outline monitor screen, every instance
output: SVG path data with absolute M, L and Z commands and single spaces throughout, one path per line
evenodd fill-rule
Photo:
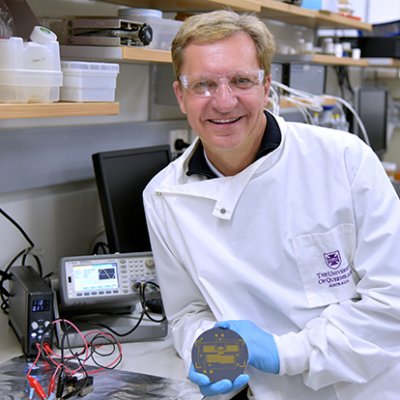
M 106 235 L 110 253 L 144 252 L 151 251 L 142 198 L 142 193 L 149 180 L 171 162 L 169 145 L 156 146 L 96 153 L 92 157 L 100 203 L 104 222 Z
M 371 147 L 380 158 L 387 151 L 387 118 L 388 96 L 386 88 L 372 87 L 367 88 L 359 88 L 357 95 L 357 105 L 356 110 L 364 125 L 366 130 Z M 358 130 L 358 136 L 362 139 L 364 139 L 359 129 Z

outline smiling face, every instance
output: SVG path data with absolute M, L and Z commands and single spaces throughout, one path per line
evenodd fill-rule
M 266 120 L 263 110 L 268 101 L 268 93 L 271 79 L 268 75 L 264 82 L 242 92 L 230 89 L 225 78 L 241 71 L 256 71 L 260 69 L 255 44 L 248 34 L 242 32 L 238 32 L 224 39 L 205 44 L 191 43 L 184 49 L 184 59 L 180 74 L 191 77 L 217 76 L 219 85 L 215 93 L 211 96 L 206 97 L 198 95 L 185 89 L 179 81 L 174 82 L 174 89 L 181 111 L 186 114 L 189 124 L 201 140 L 208 156 L 214 159 L 219 156 L 224 157 L 228 155 L 240 154 L 250 159 L 257 151 L 265 128 Z

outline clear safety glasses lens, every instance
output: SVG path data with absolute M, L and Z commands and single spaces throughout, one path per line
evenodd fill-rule
M 214 96 L 222 83 L 226 84 L 230 90 L 232 94 L 237 94 L 245 93 L 260 85 L 264 80 L 264 70 L 253 70 L 249 71 L 240 71 L 225 76 L 213 75 L 206 75 L 198 77 L 195 77 L 187 75 L 180 75 L 179 79 L 183 87 L 191 94 L 202 97 L 207 97 Z

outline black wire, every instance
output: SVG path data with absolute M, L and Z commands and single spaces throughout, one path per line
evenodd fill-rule
M 14 225 L 20 232 L 28 242 L 32 248 L 34 247 L 34 243 L 33 242 L 22 228 L 15 220 L 2 209 L 0 207 L 0 213 Z
M 26 260 L 27 255 L 29 255 L 35 246 L 34 242 L 30 238 L 20 225 L 8 214 L 0 207 L 0 213 L 14 225 L 20 232 L 29 244 L 30 246 L 18 253 L 8 265 L 5 271 L 8 272 L 8 271 L 18 258 L 22 256 L 22 265 L 25 266 Z M 42 276 L 42 267 L 41 262 L 38 256 L 34 254 L 32 255 L 36 262 L 39 272 L 40 276 Z
M 31 250 L 34 250 L 31 248 L 27 248 L 22 256 L 21 264 L 22 266 L 26 266 L 26 259 L 28 255 L 31 255 L 34 259 L 38 268 L 39 274 L 41 276 L 43 276 L 42 266 L 41 262 L 39 258 L 36 254 L 30 254 Z
M 39 274 L 42 278 L 43 274 L 42 265 L 39 257 L 38 256 L 34 254 L 33 257 L 35 259 L 36 263 L 37 266 L 39 271 Z
M 139 297 L 142 309 L 139 317 L 135 325 L 128 331 L 124 333 L 118 332 L 105 324 L 99 322 L 85 321 L 88 324 L 104 328 L 110 332 L 111 332 L 111 338 L 99 334 L 95 335 L 91 341 L 88 341 L 89 347 L 89 354 L 84 360 L 79 357 L 86 352 L 83 350 L 79 353 L 77 352 L 73 353 L 69 339 L 70 326 L 62 318 L 59 322 L 61 324 L 63 334 L 60 341 L 61 359 L 61 363 L 65 364 L 64 353 L 67 344 L 69 350 L 74 357 L 73 359 L 69 359 L 68 361 L 78 361 L 87 376 L 87 372 L 83 367 L 83 362 L 86 362 L 90 358 L 96 366 L 106 369 L 115 369 L 122 361 L 122 354 L 121 352 L 117 363 L 111 367 L 101 364 L 96 358 L 96 356 L 106 357 L 107 356 L 111 356 L 119 347 L 117 345 L 117 341 L 113 335 L 120 337 L 127 336 L 137 329 L 141 323 L 145 315 L 152 321 L 157 322 L 163 322 L 166 318 L 163 309 L 162 311 L 162 319 L 157 319 L 150 315 L 146 306 L 146 290 L 149 285 L 155 288 L 159 291 L 159 286 L 155 282 L 149 281 L 144 282 L 138 282 L 137 286 L 139 290 Z M 112 345 L 111 349 L 107 354 L 101 353 L 97 350 L 96 344 L 96 340 L 101 340 L 106 342 L 105 345 Z M 48 329 L 55 329 L 54 323 L 45 328 L 45 334 Z M 43 337 L 41 342 L 42 354 L 47 354 L 43 350 Z
M 162 317 L 161 319 L 157 319 L 150 315 L 147 308 L 146 301 L 146 297 L 145 293 L 146 289 L 149 285 L 153 286 L 159 290 L 159 285 L 154 282 L 150 281 L 147 281 L 140 284 L 140 300 L 142 308 L 145 314 L 151 321 L 156 322 L 163 322 L 166 318 L 163 308 L 162 311 Z
M 354 90 L 350 82 L 349 73 L 349 71 L 347 67 L 345 70 L 346 71 L 345 78 L 346 83 L 347 87 L 350 92 L 353 97 L 354 95 Z
M 26 250 L 25 248 L 24 250 L 20 251 L 9 263 L 4 271 L 2 271 L 0 283 L 0 294 L 2 302 L 0 307 L 5 314 L 8 314 L 9 304 L 9 299 L 11 295 L 5 288 L 4 285 L 6 281 L 11 280 L 12 275 L 8 273 L 10 269 L 14 263 L 19 257 L 23 255 Z
M 11 279 L 11 275 L 4 271 L 0 271 L 0 277 L 1 275 L 0 284 L 1 310 L 6 314 L 8 314 L 9 304 L 9 300 L 10 294 L 8 290 L 4 287 L 4 282 Z
M 23 236 L 29 244 L 29 247 L 22 250 L 8 263 L 5 269 L 1 274 L 0 285 L 0 291 L 1 303 L 0 307 L 2 311 L 6 314 L 8 314 L 10 293 L 6 290 L 4 286 L 5 282 L 11 280 L 12 276 L 9 273 L 9 271 L 14 264 L 18 259 L 18 258 L 22 257 L 21 263 L 22 267 L 26 265 L 26 260 L 28 255 L 30 255 L 34 258 L 40 276 L 44 275 L 43 274 L 42 265 L 39 257 L 35 254 L 31 254 L 31 252 L 34 248 L 35 244 L 30 238 L 21 226 L 8 214 L 0 207 L 0 213 L 9 221 L 14 225 Z
M 122 361 L 122 353 L 119 346 L 117 345 L 118 341 L 111 334 L 111 337 L 106 337 L 100 334 L 95 335 L 93 339 L 88 343 L 89 347 L 89 354 L 85 357 L 79 357 L 86 353 L 85 348 L 77 352 L 73 351 L 69 338 L 69 334 L 73 329 L 66 319 L 61 318 L 59 321 L 49 324 L 44 330 L 40 343 L 42 358 L 46 361 L 49 366 L 54 366 L 51 357 L 44 349 L 45 342 L 50 345 L 52 344 L 45 341 L 45 337 L 49 331 L 56 330 L 56 323 L 60 323 L 63 334 L 60 340 L 60 363 L 61 367 L 58 376 L 57 389 L 56 387 L 57 398 L 61 398 L 66 399 L 82 392 L 92 381 L 84 364 L 90 358 L 95 365 L 106 370 L 110 370 L 116 368 Z M 67 379 L 66 368 L 71 369 L 75 369 L 77 365 L 71 366 L 74 362 L 78 363 L 82 372 L 85 374 L 84 382 L 77 387 L 75 391 L 65 394 L 63 394 Z M 111 367 L 101 364 L 95 356 L 100 357 L 106 357 L 111 356 L 118 350 L 118 361 Z M 99 338 L 107 343 L 100 343 L 103 345 L 111 346 L 111 350 L 106 353 L 98 351 L 95 342 Z M 67 347 L 73 357 L 65 358 L 65 350 Z
M 1 275 L 0 284 L 0 291 L 1 303 L 0 307 L 2 311 L 6 314 L 8 314 L 10 293 L 6 290 L 5 285 L 6 282 L 12 279 L 12 274 L 8 273 L 18 258 L 22 257 L 22 266 L 25 266 L 26 259 L 27 253 L 28 255 L 33 248 L 29 247 L 22 250 L 9 262 L 4 271 L 0 271 L 0 277 Z M 35 255 L 32 255 L 36 262 L 37 267 L 39 271 L 39 275 L 42 276 L 42 266 L 39 257 Z
M 92 338 L 90 342 L 91 348 L 91 359 L 97 366 L 108 370 L 115 369 L 122 361 L 122 353 L 120 353 L 120 355 L 119 359 L 117 363 L 111 367 L 105 366 L 107 365 L 100 364 L 94 356 L 94 354 L 103 357 L 111 356 L 114 352 L 115 354 L 116 349 L 119 350 L 119 347 L 117 346 L 117 342 L 114 337 L 113 340 L 110 338 L 104 336 L 99 333 Z M 102 353 L 99 352 L 96 347 L 95 342 L 96 338 L 101 340 L 101 345 L 112 345 L 112 349 L 108 354 Z M 105 340 L 109 343 L 104 343 L 104 339 Z
M 354 90 L 351 84 L 349 75 L 349 71 L 347 67 L 343 66 L 336 66 L 335 69 L 337 77 L 337 79 L 341 94 L 342 99 L 346 99 L 346 95 L 345 90 L 349 90 L 348 91 L 353 99 L 354 95 Z
M 26 249 L 21 250 L 9 263 L 5 269 L 5 272 L 8 272 L 19 257 L 20 257 L 30 248 L 26 248 Z
M 335 69 L 336 74 L 339 87 L 342 99 L 343 98 L 345 98 L 344 83 L 345 78 L 344 77 L 344 71 L 342 66 L 336 66 Z
M 105 357 L 110 356 L 114 353 L 116 346 L 116 341 L 107 336 L 105 336 L 99 333 L 97 333 L 90 341 L 91 347 L 92 347 L 91 351 L 93 355 L 94 354 L 100 355 Z M 97 340 L 100 339 L 100 343 L 98 344 L 103 345 L 103 341 L 104 341 L 108 342 L 105 344 L 111 344 L 112 346 L 111 350 L 107 353 L 101 352 L 99 352 L 96 346 L 96 340 Z
M 108 254 L 110 253 L 108 244 L 100 241 L 101 242 L 97 242 L 94 246 L 92 254 Z
M 72 329 L 72 327 L 68 324 L 67 324 L 65 319 L 61 319 L 62 325 L 62 330 L 63 334 L 62 339 L 60 342 L 60 347 L 62 355 L 62 357 L 61 361 L 65 364 L 64 356 L 64 352 L 66 347 L 74 357 L 75 361 L 76 359 L 82 367 L 83 369 L 83 365 L 81 363 L 82 359 L 79 357 L 86 353 L 85 352 L 85 348 L 84 348 L 79 352 L 74 352 L 70 341 L 69 333 Z M 89 356 L 85 358 L 83 358 L 83 362 L 85 362 L 91 357 Z M 65 346 L 65 339 L 67 342 L 67 346 Z M 69 363 L 72 360 L 68 360 Z
M 130 329 L 126 332 L 122 333 L 120 333 L 116 331 L 112 328 L 105 324 L 98 322 L 88 321 L 84 321 L 88 324 L 104 328 L 111 332 L 113 334 L 119 337 L 123 337 L 127 336 L 136 330 L 141 323 L 145 315 L 145 311 L 144 313 L 143 309 L 135 325 Z
M 146 289 L 149 285 L 153 286 L 159 290 L 159 285 L 154 282 L 150 281 L 145 282 L 138 282 L 137 286 L 139 290 L 139 298 L 142 310 L 138 319 L 136 323 L 132 328 L 127 331 L 123 333 L 119 332 L 107 325 L 100 322 L 89 321 L 85 321 L 87 324 L 104 328 L 111 332 L 113 334 L 119 337 L 124 337 L 129 335 L 137 329 L 143 320 L 144 316 L 147 316 L 151 321 L 155 322 L 160 323 L 166 320 L 165 314 L 163 309 L 162 312 L 162 317 L 159 319 L 154 318 L 147 310 L 146 301 L 146 297 L 145 293 Z
M 74 396 L 78 394 L 79 396 L 81 396 L 79 393 L 89 385 L 90 379 L 89 375 L 86 369 L 79 358 L 77 360 L 79 364 L 81 369 L 85 375 L 85 381 L 79 388 L 72 391 L 68 393 L 63 396 L 63 400 L 67 399 Z

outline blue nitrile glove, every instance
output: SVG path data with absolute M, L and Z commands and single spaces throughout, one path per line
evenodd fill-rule
M 193 363 L 190 368 L 189 375 L 188 377 L 190 381 L 198 385 L 203 396 L 212 396 L 220 394 L 225 394 L 231 391 L 239 389 L 247 384 L 249 380 L 249 376 L 245 374 L 239 375 L 233 382 L 228 379 L 224 379 L 217 382 L 211 383 L 209 378 L 205 375 L 195 371 Z
M 226 329 L 230 329 L 239 334 L 247 345 L 248 353 L 248 364 L 264 372 L 278 374 L 280 368 L 278 351 L 273 336 L 269 333 L 260 329 L 257 325 L 250 321 L 242 320 L 233 320 L 229 321 L 225 321 L 217 322 L 215 326 Z

